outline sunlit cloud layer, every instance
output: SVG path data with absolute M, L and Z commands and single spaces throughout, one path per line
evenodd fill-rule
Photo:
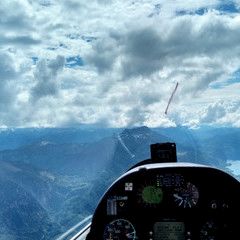
M 77 126 L 83 124 L 118 127 L 145 125 L 152 127 L 183 125 L 193 127 L 204 125 L 216 125 L 240 127 L 240 56 L 240 1 L 174 1 L 138 0 L 134 1 L 102 0 L 85 1 L 81 0 L 13 0 L 0 3 L 0 127 L 46 127 Z M 168 115 L 164 114 L 169 98 L 178 81 L 179 87 L 169 108 Z

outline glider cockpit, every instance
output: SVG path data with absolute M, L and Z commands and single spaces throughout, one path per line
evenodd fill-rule
M 83 239 L 90 240 L 219 240 L 236 239 L 240 226 L 239 216 L 240 190 L 239 181 L 234 178 L 230 175 L 218 169 L 202 165 L 187 163 L 180 163 L 176 162 L 176 151 L 175 144 L 169 143 L 163 144 L 155 144 L 151 146 L 152 154 L 151 159 L 146 160 L 132 168 L 123 175 L 111 185 L 102 198 L 93 216 L 91 224 L 79 235 L 74 238 L 79 240 Z

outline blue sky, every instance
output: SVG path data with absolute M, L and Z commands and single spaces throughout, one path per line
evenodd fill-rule
M 240 127 L 240 99 L 239 95 L 240 79 L 240 10 L 240 1 L 205 1 L 140 0 L 132 1 L 110 0 L 95 0 L 91 1 L 77 0 L 13 0 L 1 2 L 0 9 L 0 95 L 0 127 L 56 127 L 86 124 L 101 126 L 122 127 L 144 125 L 152 127 L 181 125 L 193 127 L 204 125 L 231 126 Z M 171 104 L 167 116 L 164 112 L 169 98 L 177 82 L 179 87 Z
M 240 69 L 236 71 L 232 73 L 233 74 L 228 77 L 230 78 L 226 78 L 225 81 L 215 82 L 214 82 L 208 87 L 216 89 L 221 88 L 226 88 L 224 87 L 229 86 L 233 84 L 240 83 Z
M 232 1 L 213 1 L 213 3 L 212 5 L 210 0 L 210 3 L 208 6 L 204 6 L 199 8 L 183 10 L 176 11 L 177 14 L 182 15 L 188 14 L 193 15 L 197 14 L 198 15 L 204 15 L 206 12 L 211 11 L 217 11 L 219 15 L 220 14 L 238 14 L 239 12 L 239 6 L 238 2 Z

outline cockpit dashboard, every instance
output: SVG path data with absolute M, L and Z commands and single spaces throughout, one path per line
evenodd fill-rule
M 236 239 L 240 226 L 240 210 L 239 206 L 240 202 L 240 193 L 239 182 L 234 178 L 228 174 L 220 170 L 214 168 L 201 165 L 178 163 L 157 163 L 153 164 L 148 164 L 136 167 L 127 172 L 111 185 L 99 203 L 92 220 L 91 229 L 86 239 L 89 240 L 221 240 Z

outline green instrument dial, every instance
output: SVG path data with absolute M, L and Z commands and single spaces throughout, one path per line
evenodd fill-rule
M 147 186 L 143 188 L 142 193 L 142 198 L 145 203 L 150 204 L 160 204 L 162 202 L 163 196 L 163 192 L 161 188 L 155 186 L 149 185 L 151 186 Z

